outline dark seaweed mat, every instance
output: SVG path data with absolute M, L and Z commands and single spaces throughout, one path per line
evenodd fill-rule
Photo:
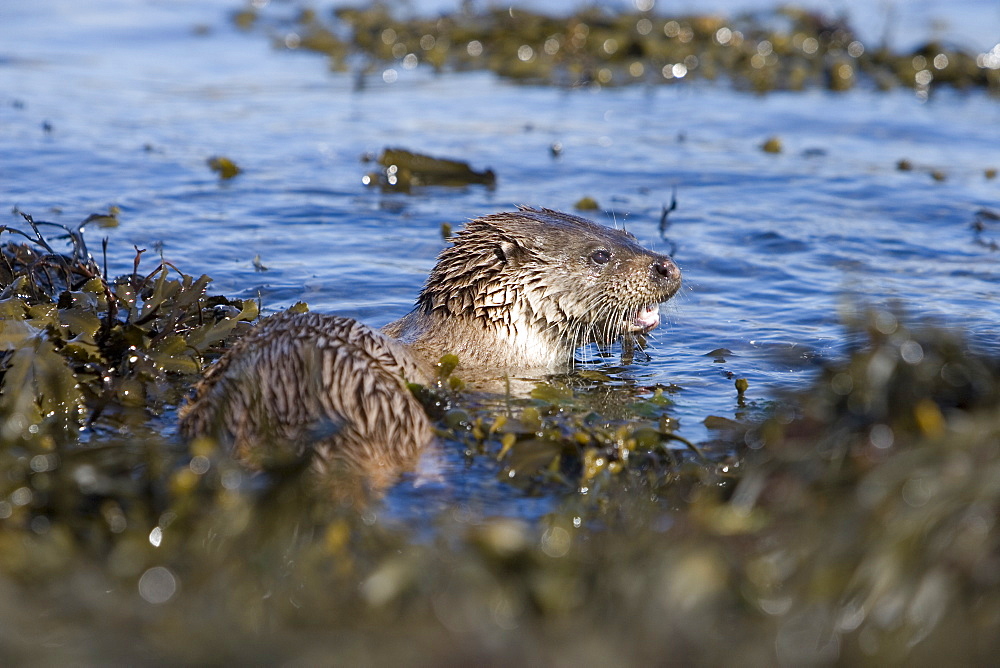
M 188 369 L 121 362 L 173 334 L 151 325 L 175 322 L 181 332 L 209 331 L 227 317 L 192 296 L 181 312 L 165 296 L 163 269 L 109 282 L 85 253 L 59 255 L 29 232 L 30 241 L 3 248 L 4 347 L 3 437 L 0 441 L 0 651 L 5 663 L 328 662 L 670 664 L 914 664 L 982 665 L 995 656 L 1000 608 L 1000 454 L 997 357 L 970 349 L 956 333 L 905 322 L 900 313 L 864 312 L 845 326 L 852 352 L 823 370 L 810 391 L 776 400 L 783 408 L 740 440 L 744 445 L 730 464 L 601 467 L 553 513 L 534 525 L 457 508 L 436 518 L 434 535 L 416 539 L 410 529 L 380 519 L 378 505 L 350 503 L 321 494 L 295 471 L 256 482 L 210 443 L 177 444 L 141 424 L 172 400 L 169 392 L 145 394 L 143 405 L 120 411 L 129 394 L 108 402 L 98 417 L 99 393 L 68 385 L 91 362 L 109 365 L 113 386 L 143 371 L 171 386 Z M 582 393 L 555 385 L 504 413 L 507 429 L 472 405 L 445 411 L 441 424 L 461 426 L 477 444 L 531 441 L 548 430 L 560 433 L 559 442 L 598 440 L 568 409 Z M 11 359 L 28 346 L 53 346 L 47 366 L 18 362 L 34 371 L 14 388 Z M 98 326 L 62 322 L 74 292 L 96 306 Z M 102 328 L 144 330 L 135 351 L 105 345 Z M 78 424 L 124 424 L 82 444 L 67 435 Z M 94 357 L 81 360 L 58 354 L 80 336 Z M 609 433 L 639 431 L 625 415 L 600 422 Z M 181 304 L 199 282 L 165 277 Z M 35 430 L 11 427 L 13 411 L 40 419 Z M 18 267 L 45 267 L 50 278 L 25 281 Z
M 975 54 L 951 44 L 928 42 L 911 51 L 896 52 L 881 44 L 862 44 L 847 21 L 791 6 L 772 11 L 726 17 L 710 14 L 665 15 L 657 11 L 637 12 L 589 6 L 571 14 L 555 15 L 518 8 L 468 8 L 429 17 L 409 16 L 402 20 L 386 5 L 378 3 L 367 7 L 338 7 L 328 17 L 300 4 L 294 14 L 278 20 L 273 12 L 258 13 L 251 7 L 234 15 L 234 23 L 246 29 L 259 25 L 273 36 L 277 47 L 309 50 L 327 55 L 334 70 L 380 73 L 387 65 L 425 63 L 437 70 L 487 70 L 512 81 L 560 86 L 654 84 L 673 84 L 694 79 L 728 81 L 737 87 L 761 92 L 818 88 L 843 91 L 862 85 L 883 90 L 901 86 L 927 91 L 940 86 L 1000 90 L 1000 71 L 981 65 Z
M 152 271 L 139 272 L 144 250 L 136 249 L 134 272 L 111 280 L 87 251 L 83 236 L 83 223 L 76 230 L 49 223 L 36 223 L 25 214 L 31 233 L 0 227 L 11 238 L 0 249 L 0 311 L 5 319 L 2 338 L 2 379 L 4 390 L 0 411 L 6 417 L 3 439 L 15 441 L 46 431 L 54 435 L 72 432 L 71 427 L 111 421 L 105 412 L 114 411 L 127 423 L 129 411 L 154 412 L 177 400 L 178 385 L 170 379 L 200 373 L 202 357 L 257 317 L 257 303 L 205 295 L 210 277 L 194 278 L 161 261 Z M 41 233 L 39 226 L 62 228 L 72 248 L 69 253 L 57 253 Z M 28 241 L 18 243 L 16 234 Z

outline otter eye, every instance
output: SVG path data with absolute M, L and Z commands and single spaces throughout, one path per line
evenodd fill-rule
M 604 249 L 599 249 L 590 254 L 590 259 L 596 264 L 602 265 L 609 262 L 611 258 L 611 253 Z

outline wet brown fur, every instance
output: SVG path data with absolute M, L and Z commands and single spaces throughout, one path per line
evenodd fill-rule
M 265 319 L 211 368 L 197 387 L 194 398 L 181 409 L 181 430 L 189 437 L 212 435 L 228 443 L 241 459 L 254 466 L 284 465 L 301 455 L 312 456 L 314 468 L 355 470 L 368 474 L 411 469 L 425 444 L 432 438 L 431 426 L 423 408 L 407 387 L 408 382 L 427 384 L 432 376 L 401 344 L 352 319 L 315 313 L 295 314 L 283 313 Z
M 413 311 L 383 329 L 384 333 L 399 339 L 427 361 L 434 361 L 444 353 L 456 353 L 465 369 L 531 369 L 550 372 L 572 367 L 576 348 L 589 343 L 607 345 L 634 332 L 632 324 L 637 308 L 666 301 L 680 287 L 680 272 L 669 258 L 644 249 L 631 234 L 596 224 L 580 217 L 550 210 L 523 209 L 517 212 L 493 214 L 470 221 L 456 236 L 453 246 L 441 252 Z M 609 263 L 600 266 L 591 259 L 594 251 L 610 251 Z

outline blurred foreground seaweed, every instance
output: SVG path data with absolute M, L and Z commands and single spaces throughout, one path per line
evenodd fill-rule
M 1000 45 L 985 53 L 974 54 L 953 45 L 932 41 L 906 52 L 894 52 L 884 44 L 864 44 L 844 19 L 830 19 L 816 12 L 793 7 L 726 17 L 718 14 L 663 15 L 655 11 L 614 10 L 591 5 L 570 14 L 557 16 L 521 8 L 464 8 L 438 15 L 397 18 L 386 4 L 338 8 L 327 18 L 299 3 L 294 18 L 260 20 L 254 3 L 233 19 L 242 28 L 261 26 L 272 34 L 279 48 L 309 50 L 328 55 L 332 69 L 380 74 L 389 84 L 398 78 L 397 68 L 412 69 L 425 62 L 437 71 L 448 69 L 459 71 L 485 69 L 512 80 L 561 86 L 672 83 L 694 79 L 727 79 L 737 86 L 760 92 L 817 88 L 844 92 L 863 82 L 882 90 L 900 86 L 914 87 L 921 95 L 942 84 L 961 88 L 981 87 L 1000 91 Z
M 71 254 L 56 254 L 33 222 L 25 242 L 4 244 L 0 264 L 2 379 L 0 450 L 0 649 L 5 663 L 376 663 L 729 664 L 912 664 L 984 665 L 1000 650 L 1000 411 L 1000 359 L 970 349 L 955 332 L 905 324 L 898 312 L 864 312 L 846 326 L 850 355 L 824 369 L 809 392 L 782 400 L 773 415 L 729 445 L 737 458 L 713 464 L 665 451 L 672 433 L 666 389 L 621 406 L 630 391 L 611 393 L 605 407 L 594 401 L 596 374 L 540 386 L 531 397 L 501 409 L 486 403 L 447 408 L 439 425 L 450 440 L 502 461 L 501 475 L 570 489 L 557 509 L 534 526 L 514 519 L 481 517 L 473 507 L 457 506 L 429 519 L 430 534 L 382 519 L 379 505 L 350 506 L 303 483 L 303 470 L 279 471 L 255 480 L 210 442 L 179 443 L 149 415 L 170 405 L 202 355 L 253 316 L 253 305 L 203 296 L 207 280 L 172 275 L 169 265 L 133 273 L 109 281 L 86 252 L 79 230 L 70 230 Z M 88 422 L 93 433 L 86 442 L 69 437 Z

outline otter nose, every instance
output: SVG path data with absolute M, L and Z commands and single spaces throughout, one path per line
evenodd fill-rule
M 678 268 L 669 258 L 661 257 L 651 265 L 656 274 L 664 278 L 676 278 L 679 272 Z

